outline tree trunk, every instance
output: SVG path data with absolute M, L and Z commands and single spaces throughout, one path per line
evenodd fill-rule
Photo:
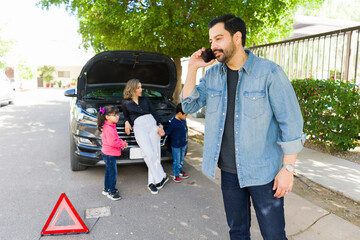
M 180 98 L 179 96 L 181 92 L 182 88 L 182 78 L 181 80 L 182 73 L 181 58 L 179 57 L 175 57 L 177 58 L 173 58 L 173 60 L 175 64 L 177 72 L 177 82 L 175 90 L 173 95 L 174 103 L 176 104 L 180 103 Z

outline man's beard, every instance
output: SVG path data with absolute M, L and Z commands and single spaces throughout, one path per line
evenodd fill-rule
M 221 53 L 223 54 L 218 57 L 217 58 L 218 61 L 225 64 L 230 61 L 230 59 L 234 56 L 235 52 L 235 45 L 232 41 L 229 47 L 230 48 L 224 49 L 217 49 L 213 50 L 216 51 L 223 52 Z

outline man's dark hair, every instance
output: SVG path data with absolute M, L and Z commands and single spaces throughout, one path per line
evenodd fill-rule
M 180 112 L 183 114 L 184 114 L 181 103 L 179 103 L 176 107 L 176 114 Z
M 226 14 L 221 16 L 220 16 L 210 21 L 209 25 L 209 29 L 211 28 L 218 23 L 219 23 L 223 22 L 225 30 L 227 30 L 231 35 L 232 37 L 236 32 L 240 31 L 242 35 L 242 46 L 245 47 L 246 37 L 246 25 L 244 21 L 240 18 L 232 14 Z

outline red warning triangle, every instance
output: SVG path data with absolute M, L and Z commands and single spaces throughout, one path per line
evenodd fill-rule
M 52 234 L 57 234 L 78 233 L 89 233 L 88 229 L 82 220 L 69 200 L 65 193 L 62 193 L 54 208 L 47 221 L 41 233 L 41 235 Z M 64 209 L 66 210 L 66 211 L 69 215 L 74 223 L 73 225 L 60 226 L 56 226 L 57 221 L 58 221 L 60 216 Z

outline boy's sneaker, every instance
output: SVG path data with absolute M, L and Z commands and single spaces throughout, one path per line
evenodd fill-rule
M 173 176 L 173 181 L 177 183 L 181 183 L 181 178 L 178 176 Z
M 109 194 L 109 190 L 108 190 L 104 188 L 103 187 L 102 194 L 106 196 Z M 119 193 L 118 189 L 115 188 L 115 192 L 118 193 Z
M 180 171 L 179 173 L 179 177 L 183 179 L 186 179 L 190 177 L 183 171 Z
M 156 186 L 152 183 L 147 186 L 147 187 L 150 191 L 152 194 L 158 194 L 158 190 Z
M 162 189 L 169 179 L 169 178 L 166 174 L 166 177 L 162 179 L 162 181 L 160 183 L 156 184 L 156 188 L 158 189 Z
M 102 191 L 102 194 L 106 196 L 110 193 L 109 192 L 108 190 L 104 188 Z
M 114 193 L 108 193 L 107 197 L 111 199 L 112 200 L 120 200 L 121 199 L 120 195 L 116 192 L 112 192 Z

